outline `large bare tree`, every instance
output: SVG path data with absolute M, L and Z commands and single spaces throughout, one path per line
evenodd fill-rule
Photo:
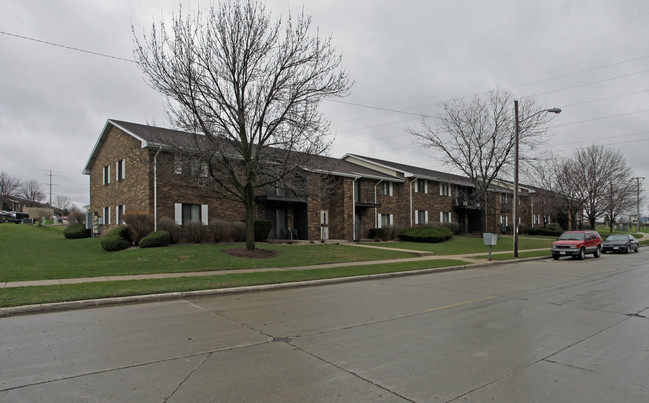
M 421 127 L 408 130 L 422 146 L 440 152 L 443 160 L 470 179 L 476 190 L 476 195 L 481 199 L 484 213 L 487 200 L 487 191 L 494 180 L 512 168 L 514 161 L 515 130 L 514 97 L 509 90 L 496 89 L 491 91 L 485 97 L 475 96 L 469 100 L 459 99 L 440 103 L 441 112 L 439 116 L 422 118 Z M 543 110 L 533 98 L 520 98 L 519 103 L 519 152 L 522 164 L 533 156 L 529 151 L 544 141 L 548 123 L 551 118 L 548 114 L 538 112 Z
M 285 186 L 291 178 L 300 177 L 295 173 L 305 155 L 323 154 L 331 145 L 326 136 L 329 124 L 319 111 L 321 100 L 345 95 L 351 86 L 347 73 L 340 69 L 341 59 L 329 37 L 321 38 L 311 27 L 311 19 L 303 13 L 283 19 L 272 20 L 262 1 L 257 0 L 227 1 L 217 4 L 212 3 L 207 12 L 184 13 L 181 6 L 170 27 L 163 22 L 153 26 L 150 32 L 139 37 L 133 28 L 136 61 L 147 77 L 149 85 L 167 97 L 168 113 L 171 123 L 183 130 L 199 134 L 197 143 L 183 151 L 204 164 L 208 179 L 205 183 L 222 196 L 241 203 L 245 209 L 247 249 L 254 249 L 255 192 L 258 188 L 270 185 Z
M 29 205 L 34 206 L 35 204 L 43 202 L 44 199 L 45 201 L 46 195 L 43 191 L 41 185 L 38 181 L 34 180 L 29 181 L 24 183 L 21 188 L 20 191 L 21 196 Z
M 627 213 L 634 211 L 637 205 L 637 194 L 635 182 L 630 179 L 630 175 L 628 175 L 628 180 L 618 181 L 613 179 L 609 181 L 608 187 L 603 195 L 604 201 L 604 213 L 608 220 L 609 229 L 611 233 L 614 231 L 614 227 L 621 215 Z
M 22 182 L 19 178 L 9 174 L 3 171 L 4 172 L 0 172 L 0 209 L 5 207 L 3 206 L 8 203 L 10 199 L 17 196 L 22 186 Z
M 590 223 L 591 228 L 595 228 L 596 220 L 604 215 L 610 202 L 610 183 L 614 182 L 622 184 L 631 182 L 631 170 L 621 152 L 599 145 L 593 145 L 578 150 L 574 156 L 575 166 L 573 177 L 577 181 L 576 188 L 584 202 L 584 212 Z M 625 192 L 621 192 L 614 197 L 621 198 L 630 196 Z M 627 204 L 623 201 L 622 205 Z

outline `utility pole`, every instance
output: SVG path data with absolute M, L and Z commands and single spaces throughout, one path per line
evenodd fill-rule
M 58 172 L 60 171 L 48 170 L 42 170 L 48 173 L 44 174 L 49 176 L 49 206 L 51 209 L 52 205 L 52 185 L 53 187 L 52 178 L 57 175 L 53 175 L 54 172 Z
M 640 190 L 639 183 L 640 179 L 644 180 L 646 178 L 644 177 L 633 177 L 635 178 L 631 178 L 636 180 L 637 194 L 637 217 L 636 228 L 636 232 L 640 233 Z

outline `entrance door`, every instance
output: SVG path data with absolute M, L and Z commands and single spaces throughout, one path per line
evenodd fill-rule
M 324 243 L 325 240 L 329 239 L 329 233 L 328 229 L 329 221 L 328 210 L 321 210 L 321 239 Z

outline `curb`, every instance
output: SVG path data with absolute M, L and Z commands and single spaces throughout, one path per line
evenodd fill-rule
M 481 268 L 490 266 L 508 264 L 547 259 L 550 257 L 534 257 L 508 261 L 501 261 L 496 263 L 490 262 L 426 269 L 398 272 L 385 273 L 357 276 L 273 284 L 192 291 L 141 295 L 62 302 L 28 305 L 0 308 L 0 318 L 23 315 L 85 309 L 109 306 L 178 300 L 189 298 L 246 293 L 336 284 L 385 279 L 409 276 L 430 274 Z

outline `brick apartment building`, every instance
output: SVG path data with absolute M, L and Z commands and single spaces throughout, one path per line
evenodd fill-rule
M 274 187 L 267 187 L 256 196 L 256 216 L 273 222 L 270 238 L 283 239 L 290 237 L 307 240 L 337 239 L 356 240 L 366 237 L 370 228 L 392 227 L 402 228 L 430 223 L 456 222 L 464 233 L 481 232 L 481 208 L 486 210 L 488 232 L 496 232 L 511 224 L 512 189 L 504 182 L 490 188 L 486 209 L 475 199 L 472 185 L 468 179 L 460 176 L 358 155 L 349 154 L 340 159 L 317 156 L 310 157 L 304 169 L 305 191 L 301 194 Z M 148 214 L 156 219 L 171 218 L 180 226 L 192 220 L 205 224 L 214 219 L 237 221 L 244 219 L 243 207 L 238 203 L 220 198 L 201 185 L 205 171 L 201 165 L 192 161 L 180 163 L 174 150 L 181 144 L 196 140 L 196 135 L 173 130 L 109 119 L 104 127 L 83 171 L 90 179 L 90 211 L 93 215 L 95 224 L 102 224 L 106 229 L 122 223 L 126 214 Z M 521 188 L 520 223 L 529 226 L 543 226 L 538 189 Z M 324 177 L 329 178 L 326 191 L 321 185 Z

